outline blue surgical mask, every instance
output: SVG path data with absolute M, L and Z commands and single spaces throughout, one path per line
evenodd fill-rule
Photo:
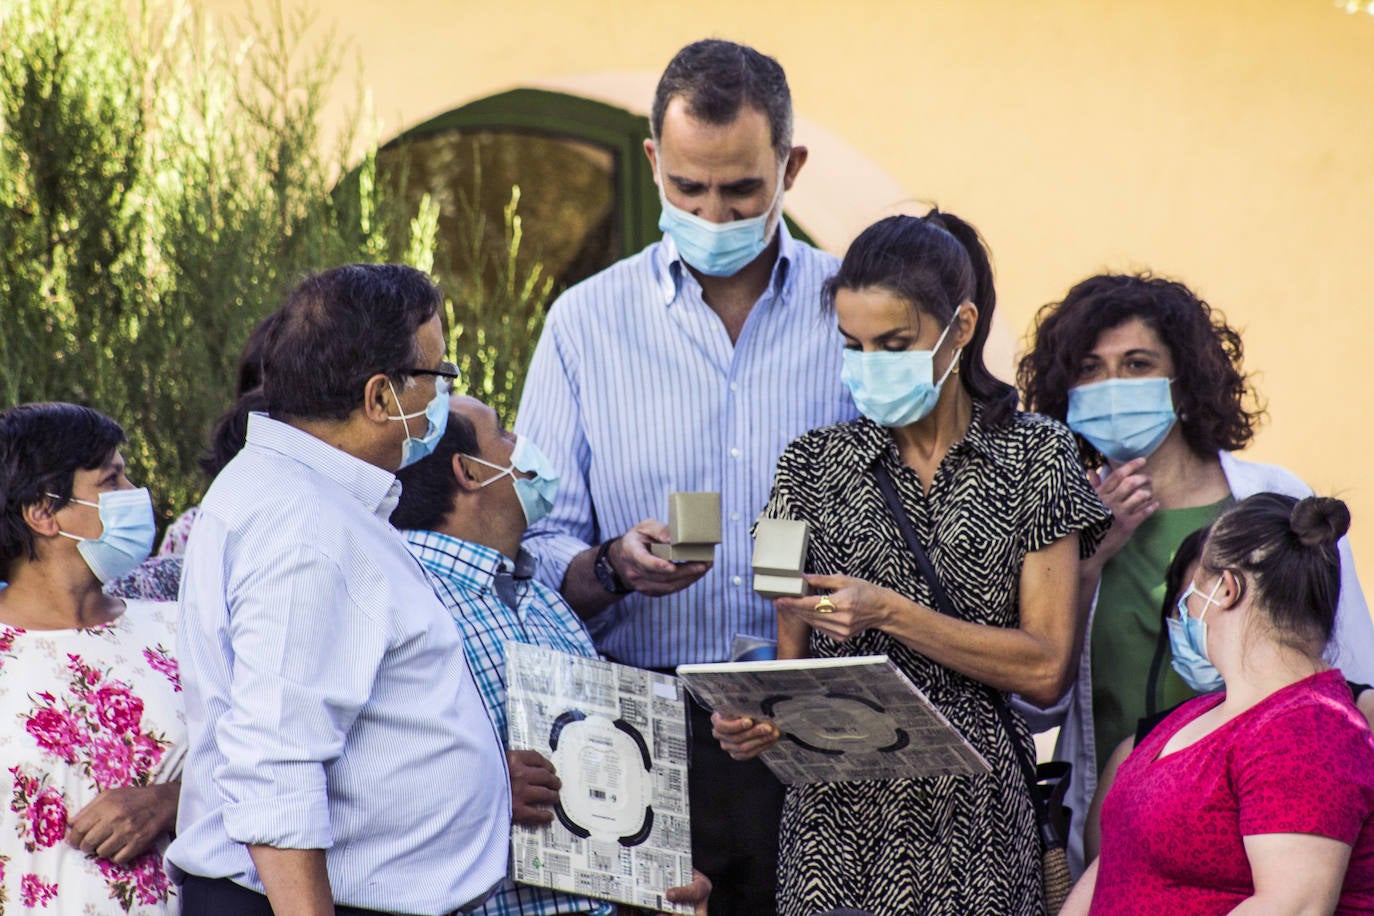
M 775 196 L 765 212 L 755 217 L 723 223 L 714 223 L 679 208 L 670 203 L 663 191 L 663 179 L 660 172 L 659 191 L 662 211 L 657 227 L 672 239 L 680 255 L 688 265 L 709 276 L 722 277 L 732 276 L 758 257 L 770 242 L 769 219 L 782 194 L 784 175 L 780 172 Z
M 482 482 L 480 486 L 485 487 L 508 475 L 513 479 L 515 492 L 524 513 L 527 528 L 546 517 L 552 509 L 556 495 L 559 476 L 549 460 L 535 444 L 523 436 L 518 436 L 511 453 L 509 466 L 502 467 L 472 455 L 465 456 L 480 464 L 497 469 L 500 473 Z M 534 473 L 534 478 L 526 478 L 521 474 Z
M 1207 629 L 1203 619 L 1211 605 L 1220 603 L 1213 598 L 1223 581 L 1220 577 L 1209 594 L 1203 595 L 1192 582 L 1177 603 L 1179 614 L 1177 619 L 1170 618 L 1166 621 L 1172 654 L 1171 666 L 1194 692 L 1201 694 L 1214 692 L 1224 688 L 1224 682 L 1219 672 L 1208 658 L 1206 644 Z M 1202 596 L 1205 604 L 1201 613 L 1195 618 L 1188 613 L 1187 598 L 1195 594 Z
M 60 535 L 78 541 L 78 550 L 91 570 L 103 584 L 126 576 L 149 557 L 156 534 L 156 528 L 150 493 L 146 488 L 102 491 L 96 503 L 71 497 L 71 502 L 97 509 L 103 530 L 99 538 L 87 539 L 58 530 Z M 53 499 L 61 498 L 49 493 Z
M 955 350 L 945 373 L 938 382 L 934 381 L 933 358 L 954 323 L 952 319 L 932 350 L 882 351 L 866 352 L 848 349 L 844 351 L 841 377 L 861 413 L 882 426 L 893 428 L 905 426 L 918 421 L 928 415 L 937 402 L 943 385 L 958 362 L 961 350 Z
M 423 411 L 408 414 L 388 415 L 389 420 L 402 420 L 407 437 L 402 444 L 402 457 L 400 468 L 405 468 L 431 454 L 446 430 L 449 413 L 450 383 L 445 376 L 435 376 L 436 394 Z M 423 437 L 413 437 L 408 420 L 426 416 L 427 430 Z M 389 378 L 388 384 L 399 408 L 400 402 Z
M 1149 455 L 1163 442 L 1177 419 L 1173 406 L 1170 387 L 1171 380 L 1166 378 L 1113 379 L 1072 388 L 1068 393 L 1067 425 L 1084 438 L 1112 462 L 1118 464 Z

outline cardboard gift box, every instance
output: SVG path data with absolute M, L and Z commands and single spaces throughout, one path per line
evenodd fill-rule
M 799 597 L 809 593 L 803 577 L 809 537 L 809 527 L 805 522 L 779 519 L 759 519 L 755 529 L 755 542 L 752 565 L 754 574 L 753 589 L 763 597 Z
M 669 495 L 669 516 L 670 544 L 653 543 L 650 550 L 657 556 L 675 562 L 713 562 L 715 557 L 715 545 L 721 543 L 722 531 L 720 496 L 719 492 L 676 492 Z

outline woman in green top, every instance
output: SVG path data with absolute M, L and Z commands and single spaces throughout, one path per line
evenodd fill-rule
M 1056 756 L 1075 765 L 1066 802 L 1074 814 L 1070 840 L 1070 865 L 1082 870 L 1082 824 L 1102 763 L 1121 740 L 1132 734 L 1149 705 L 1162 710 L 1192 695 L 1173 670 L 1160 679 L 1160 695 L 1146 699 L 1148 673 L 1161 628 L 1159 613 L 1166 570 L 1176 547 L 1187 534 L 1211 522 L 1234 501 L 1264 490 L 1302 497 L 1312 491 L 1284 469 L 1241 461 L 1230 454 L 1250 443 L 1262 411 L 1242 367 L 1241 335 L 1183 284 L 1145 275 L 1098 275 L 1078 283 L 1061 302 L 1046 305 L 1037 316 L 1032 349 L 1021 361 L 1017 375 L 1027 408 L 1065 421 L 1078 435 L 1091 482 L 1116 519 L 1094 557 L 1080 564 L 1080 609 L 1090 620 L 1075 691 L 1056 711 L 1064 720 L 1042 719 L 1037 725 L 1062 724 Z M 1374 662 L 1374 632 L 1346 544 L 1342 540 L 1343 582 L 1336 640 L 1347 677 L 1367 682 Z

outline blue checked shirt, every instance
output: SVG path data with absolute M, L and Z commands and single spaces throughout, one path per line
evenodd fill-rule
M 599 649 L 618 661 L 647 668 L 726 660 L 733 635 L 777 636 L 772 605 L 752 591 L 750 526 L 766 504 L 778 456 L 793 439 L 810 429 L 852 419 L 857 415 L 841 380 L 842 343 L 832 315 L 821 308 L 821 284 L 838 269 L 835 258 L 790 238 L 783 225 L 779 253 L 769 285 L 752 310 L 735 345 L 668 237 L 567 291 L 552 306 L 527 377 L 515 429 L 541 446 L 561 475 L 554 512 L 527 535 L 526 546 L 538 559 L 538 578 L 558 588 L 572 558 L 591 545 L 623 533 L 647 517 L 666 522 L 668 495 L 675 491 L 720 491 L 724 536 L 711 571 L 689 588 L 664 598 L 628 595 L 588 623 Z
M 527 568 L 534 560 L 523 552 L 517 565 L 493 548 L 430 531 L 410 530 L 403 532 L 414 555 L 432 578 L 435 591 L 461 629 L 465 653 L 485 704 L 504 741 L 508 744 L 505 642 L 514 641 L 581 656 L 596 657 L 596 651 L 582 623 L 557 593 L 528 576 Z M 486 916 L 550 916 L 554 914 L 590 913 L 607 916 L 614 911 L 612 904 L 506 880 L 481 911 Z M 512 610 L 499 596 L 494 582 L 498 569 L 514 573 L 517 610 Z

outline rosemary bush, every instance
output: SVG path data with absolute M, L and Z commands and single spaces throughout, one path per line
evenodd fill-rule
M 338 46 L 330 37 L 307 43 L 312 18 L 275 12 L 231 31 L 162 0 L 149 0 L 133 18 L 123 0 L 8 0 L 0 5 L 0 407 L 39 399 L 87 403 L 122 422 L 131 440 L 125 452 L 139 480 L 151 487 L 162 522 L 198 499 L 204 485 L 198 466 L 209 427 L 232 400 L 236 357 L 252 325 L 280 302 L 286 288 L 310 271 L 345 262 L 391 260 L 432 267 L 435 212 L 423 198 L 417 212 L 375 174 L 375 142 L 363 142 L 356 114 L 328 153 L 320 132 L 321 112 L 337 72 Z M 366 147 L 361 166 L 347 171 L 358 146 Z

